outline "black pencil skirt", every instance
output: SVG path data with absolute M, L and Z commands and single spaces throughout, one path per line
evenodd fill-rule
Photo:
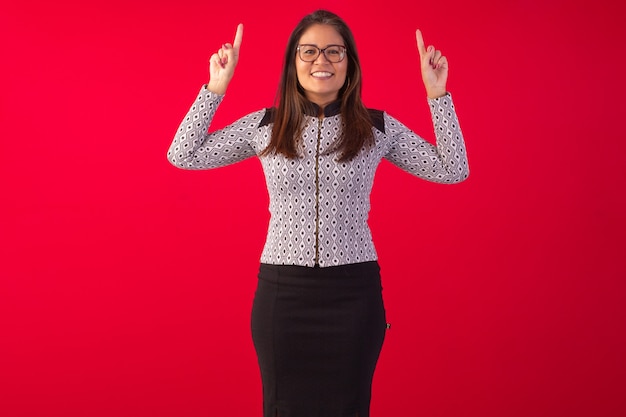
M 264 417 L 341 417 L 348 416 L 369 417 L 372 379 L 386 331 L 386 323 L 378 262 L 367 262 L 357 264 L 320 268 L 261 264 L 258 285 L 253 305 L 251 325 L 253 338 L 262 377 L 264 405 Z

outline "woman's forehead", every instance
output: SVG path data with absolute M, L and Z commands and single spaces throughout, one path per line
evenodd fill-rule
M 330 25 L 314 24 L 303 33 L 298 43 L 303 44 L 311 44 L 319 46 L 324 46 L 330 44 L 343 44 L 343 38 L 335 28 Z

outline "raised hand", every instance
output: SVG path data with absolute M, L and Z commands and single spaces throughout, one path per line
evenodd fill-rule
M 442 55 L 441 50 L 436 50 L 434 46 L 430 45 L 426 48 L 425 46 L 421 31 L 418 29 L 416 32 L 417 45 L 420 57 L 421 69 L 421 74 L 428 98 L 435 98 L 440 97 L 446 94 L 446 85 L 448 74 L 448 62 L 446 57 Z
M 218 94 L 224 94 L 234 74 L 235 68 L 238 62 L 243 33 L 243 25 L 239 23 L 233 44 L 227 43 L 223 44 L 219 50 L 211 56 L 209 68 L 210 76 L 210 80 L 207 86 L 208 90 Z

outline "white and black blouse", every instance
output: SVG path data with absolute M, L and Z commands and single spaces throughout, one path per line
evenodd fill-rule
M 318 117 L 318 113 L 306 115 L 303 133 L 300 143 L 300 159 L 289 159 L 280 154 L 260 157 L 265 176 L 270 202 L 269 210 L 271 215 L 266 241 L 260 262 L 270 264 L 324 267 L 378 260 L 367 221 L 370 208 L 370 196 L 375 172 L 382 157 L 406 171 L 425 180 L 443 183 L 457 183 L 467 178 L 469 174 L 465 145 L 450 94 L 429 101 L 436 138 L 436 146 L 420 137 L 388 114 L 374 110 L 369 111 L 374 122 L 375 146 L 363 150 L 349 162 L 337 162 L 338 154 L 325 152 L 332 147 L 343 126 L 338 103 L 332 103 L 324 108 L 324 117 Z M 204 85 L 196 100 L 183 120 L 168 151 L 168 160 L 181 169 L 209 169 L 228 165 L 259 154 L 268 144 L 271 136 L 273 109 L 265 109 L 249 114 L 223 129 L 208 133 L 209 126 L 223 96 L 209 92 Z

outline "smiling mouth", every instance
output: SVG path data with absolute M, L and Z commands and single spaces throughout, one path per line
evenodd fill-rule
M 311 73 L 311 76 L 315 78 L 329 78 L 333 75 L 331 72 L 321 71 L 318 71 Z

